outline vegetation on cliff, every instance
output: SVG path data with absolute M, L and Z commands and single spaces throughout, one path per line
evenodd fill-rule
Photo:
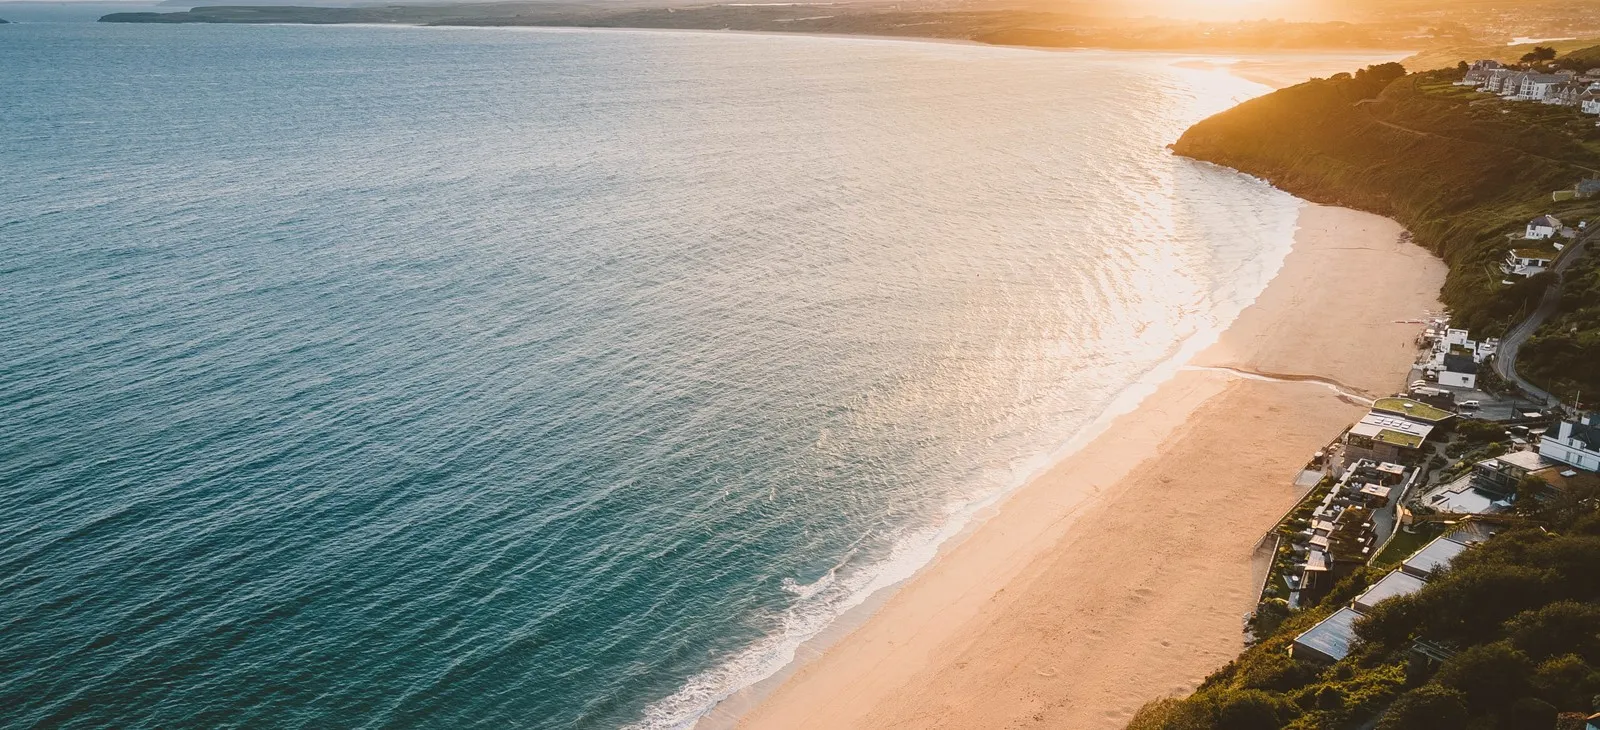
M 1179 154 L 1231 167 L 1263 178 L 1305 199 L 1370 211 L 1396 219 L 1412 231 L 1417 241 L 1446 260 L 1450 272 L 1441 296 L 1460 324 L 1482 335 L 1495 335 L 1533 310 L 1553 276 L 1508 282 L 1498 267 L 1508 250 L 1522 244 L 1515 239 L 1530 218 L 1550 212 L 1572 223 L 1593 218 L 1600 210 L 1595 199 L 1552 203 L 1551 192 L 1572 187 L 1581 177 L 1600 176 L 1600 132 L 1593 119 L 1567 107 L 1507 101 L 1452 84 L 1463 73 L 1459 68 L 1408 75 L 1397 63 L 1312 81 L 1258 98 L 1195 125 L 1173 146 Z M 1595 260 L 1589 259 L 1569 274 L 1570 300 L 1523 352 L 1527 374 L 1569 398 L 1573 389 L 1600 387 L 1600 310 L 1592 310 Z
M 1555 531 L 1527 527 L 1505 533 L 1459 556 L 1451 567 L 1416 593 L 1386 601 L 1355 625 L 1359 641 L 1352 655 L 1330 666 L 1289 657 L 1288 648 L 1293 638 L 1354 597 L 1377 571 L 1354 575 L 1316 608 L 1295 614 L 1241 657 L 1206 679 L 1195 695 L 1150 702 L 1131 720 L 1130 730 L 1254 730 L 1376 727 L 1381 730 L 1554 728 L 1559 713 L 1589 713 L 1600 690 L 1600 579 L 1592 568 L 1600 562 L 1600 517 L 1590 509 L 1555 509 L 1538 517 Z M 1448 657 L 1441 664 L 1414 650 L 1419 642 Z
M 1600 559 L 1600 495 L 1575 486 L 1546 501 L 1528 501 L 1519 526 L 1464 554 L 1417 593 L 1385 601 L 1356 623 L 1357 643 L 1348 657 L 1330 665 L 1292 658 L 1287 650 L 1295 637 L 1350 601 L 1382 572 L 1369 567 L 1351 576 L 1316 607 L 1292 612 L 1283 609 L 1254 624 L 1259 641 L 1189 696 L 1152 701 L 1131 720 L 1132 730 L 1375 728 L 1381 730 L 1549 728 L 1600 709 L 1600 581 L 1592 570 Z M 1194 126 L 1174 147 L 1178 153 L 1243 170 L 1307 199 L 1368 210 L 1397 219 L 1450 265 L 1443 296 L 1461 324 L 1491 335 L 1530 311 L 1555 279 L 1550 273 L 1509 284 L 1497 265 L 1509 248 L 1529 245 L 1517 239 L 1527 219 L 1550 212 L 1571 223 L 1600 215 L 1596 200 L 1553 201 L 1551 192 L 1600 173 L 1600 134 L 1591 118 L 1558 106 L 1511 102 L 1454 85 L 1461 69 L 1412 74 L 1388 64 L 1300 85 L 1257 99 Z M 1555 386 L 1600 387 L 1600 251 L 1592 250 L 1565 273 L 1556 315 L 1524 346 L 1519 362 L 1524 375 Z M 1470 420 L 1460 425 L 1470 442 L 1476 430 Z M 1587 63 L 1585 54 L 1567 63 Z

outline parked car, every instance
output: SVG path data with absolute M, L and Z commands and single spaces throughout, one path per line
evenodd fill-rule
M 1477 409 L 1481 406 L 1481 402 L 1477 400 L 1465 400 L 1458 404 L 1461 409 Z

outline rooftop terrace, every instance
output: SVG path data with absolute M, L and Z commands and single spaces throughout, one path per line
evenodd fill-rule
M 1374 410 L 1397 414 L 1430 423 L 1436 423 L 1455 416 L 1448 411 L 1416 401 L 1410 399 L 1397 397 L 1379 398 L 1374 403 Z

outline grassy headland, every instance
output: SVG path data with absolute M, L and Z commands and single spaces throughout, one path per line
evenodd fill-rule
M 1193 126 L 1174 146 L 1176 153 L 1245 171 L 1307 200 L 1351 207 L 1391 217 L 1409 228 L 1418 243 L 1440 255 L 1451 269 L 1441 296 L 1459 322 L 1481 336 L 1498 334 L 1531 311 L 1553 278 L 1549 274 L 1507 284 L 1498 267 L 1507 250 L 1522 244 L 1512 239 L 1532 217 L 1551 212 L 1566 221 L 1591 220 L 1600 212 L 1600 201 L 1580 200 L 1552 203 L 1551 193 L 1600 174 L 1600 132 L 1593 118 L 1566 107 L 1508 101 L 1453 85 L 1463 72 L 1453 69 L 1410 74 L 1394 63 L 1352 74 L 1314 80 L 1255 99 Z M 1589 257 L 1568 273 L 1563 308 L 1522 350 L 1523 373 L 1560 395 L 1600 385 L 1600 280 L 1596 280 L 1600 259 Z

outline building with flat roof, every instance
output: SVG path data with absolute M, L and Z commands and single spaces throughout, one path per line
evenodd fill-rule
M 1336 662 L 1346 657 L 1355 640 L 1353 627 L 1356 620 L 1362 615 L 1350 608 L 1342 608 L 1295 638 L 1289 651 L 1294 658 Z
M 1472 355 L 1455 353 L 1444 355 L 1442 366 L 1437 376 L 1439 385 L 1462 388 L 1475 388 L 1479 365 Z
M 1434 426 L 1405 417 L 1378 411 L 1370 412 L 1345 435 L 1345 463 L 1349 464 L 1364 459 L 1382 462 L 1395 462 L 1411 460 L 1418 455 L 1425 441 L 1434 430 Z
M 1517 486 L 1523 479 L 1534 473 L 1555 465 L 1555 462 L 1548 460 L 1535 451 L 1517 451 L 1483 460 L 1473 465 L 1471 472 L 1471 487 L 1501 497 L 1505 497 L 1514 494 Z
M 1560 252 L 1551 249 L 1529 248 L 1517 248 L 1508 252 L 1500 267 L 1503 273 L 1509 276 L 1517 276 L 1529 278 L 1548 270 Z
M 1354 629 L 1355 622 L 1385 600 L 1418 592 L 1424 588 L 1429 578 L 1471 545 L 1488 540 L 1493 535 L 1489 527 L 1479 524 L 1464 524 L 1454 531 L 1430 542 L 1395 570 L 1381 578 L 1353 601 L 1295 638 L 1290 647 L 1291 657 L 1335 663 L 1346 657 L 1356 640 Z M 1318 561 L 1317 571 L 1326 571 L 1326 557 Z
M 1400 570 L 1415 577 L 1427 580 L 1440 570 L 1448 566 L 1453 559 L 1467 549 L 1467 545 L 1444 537 L 1439 537 L 1426 545 L 1401 564 Z
M 1430 425 L 1434 425 L 1456 417 L 1452 412 L 1409 398 L 1395 397 L 1378 398 L 1373 404 L 1372 411 L 1401 416 L 1407 419 Z
M 1410 594 L 1419 591 L 1427 583 L 1422 579 L 1396 569 L 1373 584 L 1370 588 L 1355 599 L 1352 605 L 1356 611 L 1369 614 L 1376 605 L 1386 599 Z

